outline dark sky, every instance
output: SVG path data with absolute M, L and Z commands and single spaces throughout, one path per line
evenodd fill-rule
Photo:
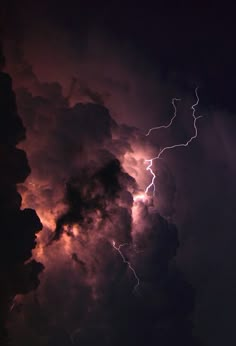
M 234 330 L 234 312 L 236 308 L 235 291 L 236 278 L 234 271 L 236 260 L 234 253 L 236 237 L 234 231 L 235 217 L 234 213 L 235 197 L 235 137 L 236 125 L 235 118 L 236 110 L 234 93 L 236 72 L 236 26 L 233 8 L 222 8 L 208 2 L 204 4 L 189 2 L 167 3 L 128 1 L 48 1 L 43 3 L 23 0 L 19 2 L 7 2 L 2 9 L 2 36 L 15 42 L 16 46 L 23 47 L 23 42 L 35 48 L 39 41 L 48 42 L 45 36 L 40 37 L 40 33 L 51 30 L 58 39 L 59 32 L 65 32 L 76 54 L 81 55 L 87 50 L 88 42 L 91 36 L 102 38 L 106 42 L 104 56 L 119 52 L 120 56 L 124 55 L 129 65 L 135 65 L 134 70 L 140 72 L 143 77 L 147 70 L 153 77 L 158 76 L 159 84 L 165 86 L 171 84 L 172 88 L 180 93 L 189 95 L 197 84 L 200 88 L 201 102 L 201 109 L 206 115 L 205 125 L 200 125 L 201 132 L 198 146 L 194 144 L 191 152 L 184 153 L 176 157 L 169 155 L 169 164 L 177 184 L 179 208 L 177 212 L 176 221 L 179 231 L 180 246 L 177 257 L 179 265 L 187 278 L 196 289 L 195 324 L 195 333 L 202 341 L 203 346 L 236 345 L 236 334 Z M 144 78 L 140 80 L 149 91 L 148 83 Z M 58 49 L 54 61 L 60 59 Z M 164 92 L 166 100 L 171 92 Z M 33 37 L 37 37 L 36 41 L 32 45 Z M 61 55 L 65 56 L 62 45 Z M 141 123 L 145 121 L 144 116 Z
M 170 74 L 174 74 L 177 81 L 184 86 L 190 86 L 198 81 L 207 91 L 207 100 L 202 100 L 214 107 L 220 107 L 235 110 L 233 95 L 236 50 L 235 43 L 235 21 L 233 8 L 217 6 L 214 2 L 180 2 L 176 3 L 168 2 L 158 4 L 152 1 L 143 2 L 139 1 L 88 1 L 71 1 L 65 2 L 50 1 L 36 4 L 29 1 L 7 3 L 8 10 L 3 15 L 10 26 L 10 30 L 17 31 L 17 35 L 27 35 L 27 30 L 33 26 L 39 29 L 49 22 L 53 26 L 67 31 L 74 42 L 79 41 L 78 45 L 86 44 L 87 34 L 92 31 L 101 32 L 122 46 L 128 46 L 138 55 L 137 59 L 146 61 L 147 63 L 159 68 L 164 79 Z M 6 13 L 10 13 L 11 21 L 9 17 Z

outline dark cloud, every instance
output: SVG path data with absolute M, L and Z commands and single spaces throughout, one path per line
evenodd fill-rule
M 170 224 L 150 205 L 142 200 L 135 202 L 132 195 L 140 193 L 139 183 L 143 179 L 137 175 L 139 165 L 143 165 L 143 151 L 150 151 L 154 149 L 136 128 L 126 125 L 120 125 L 113 120 L 107 108 L 101 105 L 93 103 L 69 105 L 67 98 L 62 95 L 62 90 L 59 83 L 42 83 L 29 76 L 22 81 L 23 88 L 17 89 L 17 100 L 28 133 L 27 140 L 22 146 L 28 153 L 32 173 L 26 182 L 19 187 L 23 197 L 23 206 L 29 205 L 37 209 L 45 227 L 38 237 L 38 245 L 34 252 L 35 259 L 41 261 L 45 267 L 36 293 L 28 293 L 30 289 L 34 289 L 38 283 L 33 272 L 40 269 L 34 260 L 26 271 L 36 284 L 28 286 L 28 275 L 22 276 L 22 287 L 18 289 L 14 307 L 8 321 L 8 326 L 13 344 L 22 345 L 32 343 L 36 345 L 110 345 L 131 344 L 141 345 L 161 343 L 163 345 L 172 345 L 176 340 L 183 345 L 194 345 L 191 317 L 194 299 L 193 289 L 187 284 L 175 265 L 176 252 L 179 245 L 177 231 L 174 225 Z M 113 245 L 127 244 L 122 247 L 122 253 L 135 269 L 141 283 L 135 292 L 136 278 Z M 21 248 L 24 254 L 19 254 L 24 261 L 30 254 L 27 249 L 34 247 L 34 236 L 29 239 L 21 236 Z M 22 212 L 31 221 L 23 223 L 25 232 L 29 234 L 30 226 L 35 221 L 33 211 Z M 128 171 L 133 168 L 135 179 Z M 136 155 L 136 149 L 141 152 L 139 159 Z M 18 241 L 14 251 L 18 253 Z M 165 169 L 162 176 L 166 176 Z
M 36 301 L 29 302 L 30 297 L 23 299 L 23 307 L 19 311 L 15 308 L 10 320 L 10 329 L 13 342 L 17 342 L 22 345 L 26 342 L 40 340 L 42 344 L 48 343 L 52 345 L 68 343 L 98 344 L 117 345 L 122 343 L 143 345 L 147 343 L 153 345 L 158 341 L 167 345 L 172 344 L 176 338 L 184 345 L 194 344 L 191 332 L 191 322 L 187 322 L 192 310 L 193 302 L 192 289 L 186 285 L 177 270 L 169 267 L 178 246 L 176 229 L 169 225 L 156 213 L 152 214 L 141 202 L 141 208 L 146 209 L 145 217 L 142 221 L 142 236 L 132 236 L 132 210 L 133 200 L 131 192 L 137 190 L 137 186 L 133 178 L 123 171 L 120 161 L 113 154 L 117 152 L 124 156 L 126 149 L 131 152 L 131 139 L 138 135 L 135 129 L 125 126 L 117 129 L 118 125 L 113 121 L 106 108 L 93 104 L 78 104 L 71 108 L 64 102 L 57 102 L 57 97 L 63 99 L 62 94 L 52 91 L 59 88 L 54 84 L 45 84 L 40 87 L 42 91 L 41 96 L 34 96 L 26 90 L 19 90 L 18 95 L 20 108 L 24 115 L 32 140 L 35 135 L 41 142 L 34 146 L 33 140 L 29 149 L 30 160 L 38 178 L 51 183 L 47 187 L 40 186 L 34 191 L 28 186 L 25 193 L 36 201 L 32 204 L 42 206 L 41 198 L 47 201 L 47 205 L 52 208 L 50 197 L 56 202 L 54 190 L 60 188 L 64 194 L 63 182 L 72 177 L 67 183 L 67 192 L 64 201 L 66 212 L 60 214 L 57 224 L 55 236 L 59 242 L 47 246 L 46 255 L 56 259 L 58 255 L 62 257 L 61 263 L 54 265 L 52 259 L 45 265 L 46 275 L 43 281 Z M 117 244 L 129 243 L 129 250 L 124 250 L 125 256 L 132 261 L 140 274 L 140 297 L 132 293 L 134 283 L 128 267 L 124 265 L 122 259 L 112 246 L 114 240 Z M 63 235 L 72 243 L 68 261 L 64 253 L 64 244 L 59 241 Z M 112 142 L 112 129 L 121 134 L 120 140 Z M 78 225 L 81 235 L 75 236 L 73 232 L 73 225 Z M 18 324 L 22 314 L 27 322 L 23 327 Z M 27 288 L 23 285 L 16 293 L 28 293 Z M 49 118 L 52 111 L 56 117 L 55 122 Z M 79 274 L 78 280 L 74 277 L 77 270 Z M 66 331 L 59 333 L 58 328 Z M 138 248 L 137 253 L 131 247 Z M 36 267 L 36 262 L 32 262 L 32 266 Z M 79 304 L 76 297 L 80 297 Z
M 1 127 L 1 143 L 0 147 L 1 157 L 0 190 L 1 194 L 0 205 L 0 227 L 1 231 L 0 274 L 1 295 L 0 332 L 0 336 L 1 344 L 5 344 L 7 337 L 5 329 L 7 317 L 13 303 L 13 299 L 16 294 L 25 293 L 36 288 L 39 282 L 38 275 L 42 270 L 43 266 L 34 260 L 30 260 L 26 265 L 25 262 L 31 258 L 31 251 L 35 247 L 36 233 L 43 227 L 34 210 L 30 209 L 21 210 L 21 197 L 17 191 L 16 184 L 24 181 L 30 172 L 25 152 L 15 147 L 21 140 L 25 138 L 25 129 L 17 112 L 15 97 L 12 87 L 11 78 L 3 72 L 0 72 L 0 97 Z M 3 62 L 3 57 L 0 62 Z

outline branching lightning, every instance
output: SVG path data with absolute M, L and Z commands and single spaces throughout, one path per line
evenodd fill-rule
M 131 264 L 125 257 L 121 250 L 122 247 L 130 245 L 127 243 L 123 243 L 118 246 L 117 247 L 115 242 L 113 239 L 112 244 L 113 248 L 118 252 L 122 259 L 124 263 L 128 265 L 129 269 L 132 271 L 134 276 L 136 280 L 136 285 L 134 287 L 133 291 L 136 291 L 140 283 L 140 280 L 135 270 L 132 266 Z
M 152 178 L 151 182 L 146 188 L 145 193 L 147 194 L 152 187 L 153 190 L 153 195 L 155 195 L 156 188 L 155 186 L 155 182 L 156 176 L 152 168 L 153 162 L 154 161 L 160 159 L 164 152 L 179 147 L 187 147 L 198 135 L 197 120 L 203 116 L 197 116 L 195 115 L 196 111 L 196 107 L 199 103 L 198 88 L 196 88 L 195 91 L 196 98 L 196 102 L 191 106 L 192 112 L 194 131 L 194 135 L 186 142 L 173 145 L 162 148 L 157 156 L 150 159 L 146 159 L 145 162 L 147 165 L 146 170 L 149 171 L 152 176 Z M 176 117 L 177 112 L 175 102 L 181 100 L 179 99 L 174 98 L 173 100 L 172 98 L 172 104 L 174 108 L 174 115 L 171 119 L 169 123 L 169 124 L 157 127 L 154 127 L 149 130 L 146 135 L 147 136 L 152 132 L 150 131 L 157 130 L 163 128 L 167 128 L 171 126 L 175 117 Z
M 167 125 L 163 125 L 156 127 L 150 128 L 146 134 L 146 136 L 149 136 L 152 131 L 154 130 L 165 129 L 169 128 L 172 124 L 174 119 L 176 118 L 177 114 L 177 110 L 175 102 L 177 101 L 181 101 L 181 99 L 175 98 L 172 99 L 172 103 L 174 110 L 174 114 L 170 121 Z

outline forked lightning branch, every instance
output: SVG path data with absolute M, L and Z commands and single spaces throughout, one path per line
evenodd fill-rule
M 199 103 L 198 88 L 195 89 L 196 102 L 191 106 L 193 122 L 194 133 L 186 142 L 174 144 L 174 145 L 164 147 L 159 151 L 158 155 L 152 158 L 144 160 L 147 165 L 146 171 L 150 172 L 152 178 L 150 184 L 145 188 L 145 193 L 147 196 L 149 192 L 152 188 L 153 197 L 155 195 L 156 189 L 155 183 L 156 175 L 153 169 L 153 161 L 160 159 L 165 152 L 175 149 L 179 147 L 187 147 L 193 140 L 197 138 L 198 134 L 197 121 L 203 116 L 196 116 L 196 108 Z M 134 291 L 136 291 L 140 283 L 140 280 L 134 268 L 131 264 L 125 257 L 121 249 L 124 246 L 128 245 L 127 243 L 121 244 L 117 246 L 113 239 L 112 245 L 114 249 L 118 252 L 123 261 L 128 267 L 133 274 L 136 281 L 136 283 L 134 287 Z M 168 124 L 154 127 L 149 129 L 145 136 L 149 136 L 151 132 L 155 130 L 166 129 L 172 126 L 173 122 L 177 115 L 176 102 L 181 100 L 177 98 L 173 98 L 172 103 L 174 110 L 174 114 Z
M 196 102 L 191 106 L 193 122 L 194 132 L 193 136 L 189 138 L 190 139 L 183 143 L 179 143 L 169 146 L 167 146 L 161 149 L 160 150 L 157 156 L 154 157 L 149 159 L 146 159 L 145 162 L 147 165 L 146 170 L 151 173 L 152 178 L 150 184 L 146 187 L 145 192 L 147 195 L 149 191 L 151 188 L 154 196 L 156 191 L 155 183 L 156 177 L 156 175 L 153 170 L 153 162 L 156 160 L 160 159 L 165 152 L 168 151 L 175 149 L 179 147 L 187 147 L 196 137 L 197 139 L 198 134 L 197 121 L 203 116 L 197 116 L 195 115 L 196 111 L 196 107 L 199 103 L 198 88 L 195 89 Z M 149 136 L 152 131 L 157 130 L 169 128 L 172 124 L 177 115 L 177 111 L 175 102 L 181 100 L 179 99 L 176 98 L 172 99 L 172 104 L 174 108 L 174 114 L 169 123 L 166 125 L 150 128 L 146 134 L 146 136 Z

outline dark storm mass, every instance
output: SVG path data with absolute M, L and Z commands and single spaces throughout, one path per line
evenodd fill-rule
M 235 346 L 234 312 L 236 308 L 235 291 L 235 212 L 235 114 L 234 89 L 236 48 L 234 15 L 230 8 L 219 8 L 214 4 L 159 4 L 150 2 L 120 1 L 82 2 L 78 1 L 34 3 L 22 0 L 3 3 L 0 13 L 0 38 L 1 44 L 0 67 L 1 163 L 0 229 L 2 238 L 1 266 L 0 333 L 1 344 L 50 346 L 83 345 L 198 345 L 215 346 L 225 344 Z M 158 174 L 157 195 L 151 203 L 139 199 L 143 177 L 140 173 L 140 155 L 156 154 L 163 146 L 186 140 L 192 133 L 187 111 L 193 103 L 195 86 L 198 86 L 200 100 L 199 113 L 204 116 L 199 125 L 199 136 L 190 148 L 169 153 L 154 168 Z M 182 98 L 177 112 L 179 119 L 168 132 L 152 133 L 150 140 L 145 138 L 147 128 L 169 122 L 172 97 Z M 133 293 L 134 279 L 127 265 L 111 245 L 128 243 L 122 248 L 125 258 L 132 264 L 139 276 L 140 284 L 138 293 Z

